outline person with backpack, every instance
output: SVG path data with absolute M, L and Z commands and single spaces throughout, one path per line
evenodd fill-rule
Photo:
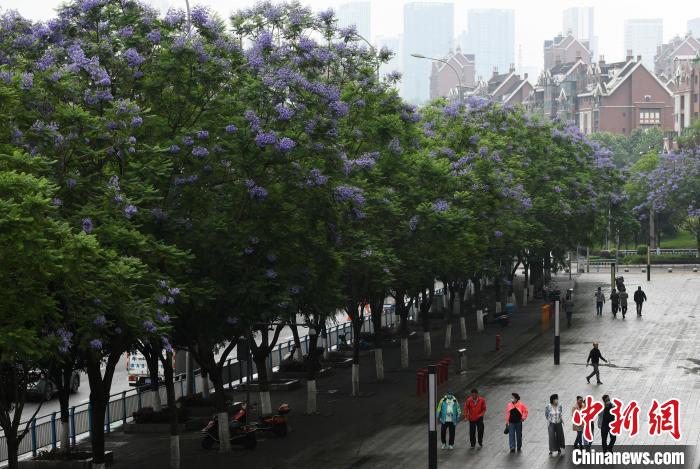
M 596 308 L 597 316 L 602 316 L 603 306 L 605 302 L 605 296 L 602 290 L 599 286 L 595 294 L 596 302 Z
M 455 432 L 455 428 L 461 419 L 461 409 L 457 400 L 452 392 L 448 391 L 446 395 L 439 401 L 437 408 L 438 417 L 441 424 L 441 435 L 442 449 L 454 449 Z M 449 445 L 446 440 L 446 434 L 449 429 Z
M 512 393 L 512 400 L 508 404 L 506 410 L 506 425 L 504 433 L 508 434 L 510 451 L 512 453 L 516 451 L 520 452 L 522 447 L 522 423 L 527 419 L 528 413 L 527 407 L 520 401 L 520 397 L 518 393 Z
M 633 298 L 636 304 L 637 317 L 641 317 L 642 315 L 642 306 L 644 301 L 647 301 L 647 298 L 644 292 L 642 291 L 641 286 L 639 286 L 637 291 L 635 291 L 634 296 Z
M 628 294 L 625 290 L 621 290 L 619 294 L 620 304 L 621 311 L 623 319 L 625 319 L 628 307 Z
M 612 311 L 613 316 L 616 318 L 616 315 L 619 309 L 619 304 L 620 298 L 618 292 L 613 288 L 610 295 L 610 299 L 611 303 Z
M 487 407 L 485 399 L 481 396 L 479 394 L 477 389 L 471 389 L 471 397 L 467 397 L 464 407 L 464 419 L 469 421 L 469 435 L 471 448 L 475 448 L 478 435 L 478 443 L 480 447 L 483 447 L 484 417 Z

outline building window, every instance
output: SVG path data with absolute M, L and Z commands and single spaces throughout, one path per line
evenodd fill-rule
M 641 109 L 640 112 L 640 125 L 661 125 L 661 114 L 660 110 L 656 109 Z
M 644 101 L 646 102 L 650 102 L 651 100 L 651 95 L 645 95 L 644 97 Z

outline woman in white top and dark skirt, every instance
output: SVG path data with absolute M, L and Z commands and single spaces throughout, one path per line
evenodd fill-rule
M 550 456 L 555 450 L 560 455 L 565 446 L 564 432 L 562 423 L 563 421 L 563 411 L 562 407 L 559 403 L 557 394 L 550 395 L 550 404 L 547 405 L 545 409 L 545 416 L 548 423 L 549 449 Z

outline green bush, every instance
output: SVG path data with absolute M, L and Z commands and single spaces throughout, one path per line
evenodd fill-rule
M 636 251 L 638 256 L 646 256 L 647 254 L 647 246 L 645 245 L 640 245 L 642 246 L 638 246 Z
M 691 257 L 679 255 L 663 255 L 659 256 L 651 256 L 651 265 L 670 264 L 700 264 L 700 260 L 696 257 Z M 632 256 L 626 256 L 620 260 L 623 265 L 645 265 L 647 261 L 647 255 L 634 255 Z

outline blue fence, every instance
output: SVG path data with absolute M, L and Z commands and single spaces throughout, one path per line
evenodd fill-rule
M 155 391 L 140 391 L 133 388 L 111 395 L 106 411 L 104 424 L 106 433 L 132 420 L 132 414 L 144 407 L 152 407 L 155 401 Z M 20 457 L 36 456 L 39 451 L 58 447 L 62 424 L 57 411 L 29 420 L 29 432 L 20 444 L 19 453 Z M 77 440 L 90 435 L 92 415 L 90 402 L 70 407 L 68 427 L 71 444 L 75 444 Z M 223 378 L 230 388 L 246 380 L 243 364 L 230 358 L 223 367 Z M 329 351 L 335 349 L 340 341 L 339 337 L 344 334 L 349 341 L 352 337 L 352 327 L 350 321 L 327 327 L 327 347 Z M 278 344 L 273 350 L 268 358 L 270 367 L 274 370 L 283 358 L 291 352 L 294 347 L 294 340 Z M 4 434 L 0 436 L 0 466 L 5 466 L 8 458 L 6 440 Z M 179 375 L 175 384 L 175 395 L 176 399 L 186 394 L 184 375 Z M 387 326 L 395 326 L 395 316 L 389 312 L 383 312 L 382 325 Z M 204 382 L 199 370 L 195 370 L 194 388 L 196 393 L 203 388 Z M 369 315 L 363 323 L 362 331 L 373 332 L 373 327 Z M 308 353 L 309 337 L 307 335 L 300 338 L 304 353 Z M 166 401 L 165 387 L 161 386 L 158 392 L 162 403 Z M 20 429 L 25 429 L 26 421 L 20 425 Z M 319 337 L 318 346 L 323 346 Z

